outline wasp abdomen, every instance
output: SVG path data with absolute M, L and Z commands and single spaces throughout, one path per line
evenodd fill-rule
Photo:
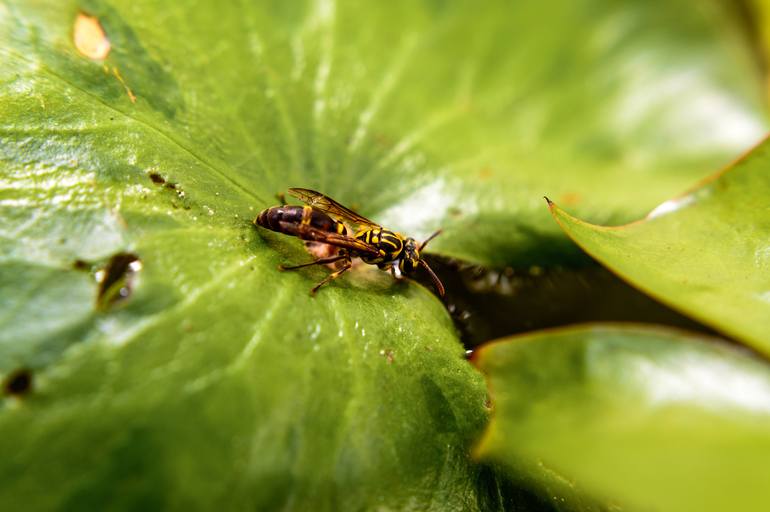
M 299 226 L 304 224 L 322 231 L 332 232 L 345 235 L 347 231 L 344 224 L 332 218 L 325 213 L 307 206 L 276 206 L 264 210 L 255 218 L 255 223 L 263 227 L 277 232 L 286 233 L 285 225 Z

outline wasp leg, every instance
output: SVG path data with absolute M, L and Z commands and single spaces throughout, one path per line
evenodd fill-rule
M 345 272 L 350 269 L 352 265 L 352 262 L 349 257 L 345 262 L 344 266 L 340 269 L 328 275 L 325 279 L 318 283 L 315 287 L 311 289 L 310 296 L 314 296 L 318 289 L 325 284 L 337 278 Z
M 325 258 L 318 259 L 314 261 L 307 263 L 293 266 L 289 266 L 279 265 L 279 270 L 292 270 L 296 269 L 310 266 L 315 265 L 320 265 L 332 263 L 338 261 L 342 259 L 348 258 L 348 256 L 343 254 Z
M 277 193 L 275 196 L 280 202 L 282 206 L 286 206 L 287 204 L 285 194 L 281 192 L 282 193 Z

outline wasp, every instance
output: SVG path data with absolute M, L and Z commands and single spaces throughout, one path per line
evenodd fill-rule
M 338 249 L 332 256 L 319 258 L 309 263 L 292 266 L 281 266 L 281 270 L 292 270 L 310 266 L 342 262 L 342 267 L 330 274 L 310 290 L 313 296 L 319 288 L 342 275 L 352 267 L 352 257 L 357 257 L 368 264 L 376 265 L 381 270 L 390 271 L 394 278 L 401 279 L 411 274 L 421 267 L 428 273 L 439 295 L 444 297 L 444 285 L 421 256 L 428 242 L 442 232 L 437 231 L 420 244 L 414 238 L 386 229 L 319 192 L 302 188 L 289 188 L 288 193 L 304 202 L 304 206 L 283 205 L 264 209 L 254 220 L 255 225 L 305 240 L 327 244 Z M 346 221 L 358 230 L 349 233 Z

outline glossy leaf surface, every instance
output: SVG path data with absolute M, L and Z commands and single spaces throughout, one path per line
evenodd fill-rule
M 770 244 L 770 215 L 766 199 L 770 193 L 770 144 L 765 142 L 724 172 L 687 194 L 662 204 L 644 220 L 619 227 L 604 227 L 587 224 L 553 205 L 552 212 L 565 231 L 587 252 L 622 277 L 649 294 L 705 323 L 746 342 L 758 350 L 770 355 L 770 339 L 767 334 L 770 327 Z
M 491 343 L 476 354 L 476 364 L 488 375 L 495 411 L 493 421 L 478 449 L 480 456 L 504 462 L 515 477 L 531 480 L 560 508 L 567 510 L 594 510 L 589 506 L 577 506 L 575 496 L 591 496 L 608 510 L 710 511 L 762 509 L 770 498 L 770 475 L 763 469 L 770 452 L 770 372 L 767 363 L 726 344 L 677 332 L 630 326 L 606 326 L 596 325 L 541 332 Z
M 282 16 L 319 20 L 316 11 L 283 12 L 278 4 L 269 9 L 227 7 L 91 3 L 81 7 L 97 17 L 110 41 L 111 51 L 105 62 L 92 62 L 72 45 L 79 6 L 64 1 L 41 5 L 24 3 L 1 6 L 3 59 L 0 67 L 3 241 L 0 256 L 0 368 L 5 390 L 0 411 L 0 508 L 63 509 L 253 509 L 330 510 L 371 508 L 458 510 L 497 508 L 495 483 L 468 462 L 467 449 L 486 421 L 484 383 L 466 362 L 447 313 L 430 292 L 412 283 L 396 283 L 379 271 L 359 268 L 312 299 L 307 292 L 328 270 L 279 273 L 277 264 L 310 259 L 297 240 L 256 230 L 250 221 L 294 171 L 294 183 L 308 180 L 290 163 L 304 146 L 286 126 L 292 121 L 305 126 L 310 119 L 293 119 L 271 68 L 259 55 L 279 59 Z M 18 376 L 26 373 L 32 380 L 23 386 Z

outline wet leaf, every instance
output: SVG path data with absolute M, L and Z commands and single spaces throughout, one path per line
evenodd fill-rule
M 770 449 L 770 372 L 767 363 L 717 340 L 694 337 L 681 332 L 629 326 L 606 326 L 596 325 L 541 332 L 491 343 L 476 354 L 477 365 L 487 374 L 495 410 L 493 421 L 477 451 L 482 457 L 505 462 L 514 477 L 535 483 L 561 510 L 592 510 L 589 495 L 609 510 L 710 511 L 762 509 L 770 499 L 770 476 L 765 468 Z M 575 494 L 584 502 L 577 508 Z
M 553 204 L 552 212 L 565 231 L 587 252 L 622 277 L 652 296 L 729 335 L 742 340 L 766 354 L 770 354 L 770 340 L 767 335 L 770 324 L 770 246 L 770 214 L 766 207 L 770 186 L 767 170 L 770 163 L 770 143 L 765 142 L 728 169 L 687 194 L 664 203 L 643 220 L 619 227 L 603 227 L 584 223 Z

